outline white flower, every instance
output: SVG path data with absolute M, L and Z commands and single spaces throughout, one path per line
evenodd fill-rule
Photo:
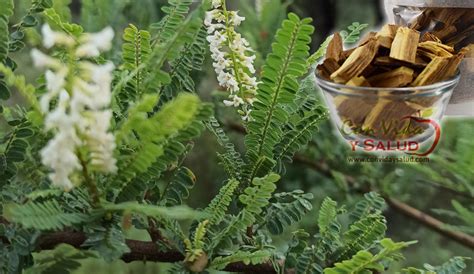
M 225 1 L 223 0 L 212 0 L 212 4 L 213 8 L 217 9 L 218 8 L 222 6 L 222 1 Z
M 235 95 L 231 95 L 229 98 L 231 99 L 231 101 L 227 100 L 224 100 L 223 103 L 227 106 L 231 106 L 238 107 L 244 103 L 243 99 Z
M 76 56 L 81 57 L 96 57 L 100 55 L 100 52 L 109 50 L 112 45 L 112 40 L 114 36 L 114 30 L 110 27 L 108 27 L 97 33 L 90 34 L 86 34 L 81 37 L 80 40 L 81 45 L 77 48 L 76 52 Z
M 213 1 L 213 10 L 206 13 L 205 23 L 208 34 L 207 39 L 208 40 L 214 67 L 219 85 L 224 88 L 230 93 L 229 100 L 224 100 L 225 106 L 242 107 L 239 111 L 246 120 L 250 112 L 250 107 L 253 103 L 257 88 L 257 81 L 254 75 L 256 71 L 253 63 L 256 58 L 247 40 L 235 31 L 235 27 L 240 25 L 245 18 L 240 16 L 234 11 L 227 11 L 223 6 L 221 1 Z
M 42 26 L 43 44 L 46 48 L 50 48 L 56 45 L 73 46 L 75 43 L 74 39 L 70 36 L 64 33 L 60 32 L 56 32 L 51 29 L 49 25 L 45 24 Z
M 47 55 L 36 49 L 31 50 L 31 55 L 33 62 L 34 66 L 40 68 L 53 68 L 57 69 L 62 67 L 63 66 L 58 60 Z
M 108 173 L 116 171 L 116 161 L 113 156 L 115 148 L 115 139 L 113 134 L 109 132 L 110 121 L 112 117 L 112 111 L 108 109 L 112 98 L 111 91 L 112 73 L 114 66 L 111 62 L 99 65 L 79 59 L 83 57 L 97 56 L 102 51 L 110 48 L 113 32 L 110 28 L 106 28 L 102 32 L 94 34 L 84 34 L 79 41 L 74 55 L 69 58 L 78 59 L 73 65 L 66 66 L 59 61 L 35 49 L 31 53 L 36 66 L 49 68 L 45 73 L 47 91 L 40 99 L 40 106 L 45 115 L 45 129 L 53 131 L 55 135 L 41 151 L 42 163 L 53 171 L 48 175 L 53 184 L 68 190 L 74 186 L 70 179 L 71 175 L 83 167 L 76 154 L 79 149 L 88 152 L 88 163 L 94 171 Z M 44 27 L 45 46 L 64 45 L 70 45 L 60 39 L 65 39 L 65 34 L 54 32 L 48 27 Z M 57 98 L 57 104 L 50 110 L 50 102 Z

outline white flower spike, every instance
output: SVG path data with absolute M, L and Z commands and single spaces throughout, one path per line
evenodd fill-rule
M 207 28 L 208 35 L 207 40 L 210 46 L 211 56 L 214 60 L 213 65 L 220 86 L 224 88 L 230 93 L 229 100 L 224 100 L 225 106 L 241 107 L 243 110 L 238 112 L 243 114 L 243 118 L 247 118 L 256 93 L 258 83 L 254 75 L 256 72 L 254 65 L 255 56 L 247 40 L 235 31 L 235 27 L 239 26 L 246 18 L 239 16 L 236 11 L 227 11 L 222 0 L 213 0 L 212 3 L 214 9 L 206 13 L 204 23 Z
M 113 134 L 108 131 L 113 112 L 110 110 L 112 73 L 114 66 L 111 62 L 101 65 L 94 64 L 88 61 L 80 60 L 80 58 L 98 56 L 103 51 L 110 49 L 113 36 L 112 28 L 107 28 L 97 34 L 84 34 L 79 38 L 77 44 L 75 39 L 63 33 L 52 31 L 49 25 L 43 26 L 44 46 L 48 48 L 56 46 L 66 47 L 73 50 L 75 56 L 70 56 L 79 61 L 66 65 L 34 48 L 31 53 L 35 66 L 48 69 L 45 73 L 47 92 L 40 98 L 40 106 L 45 115 L 45 129 L 54 131 L 55 135 L 41 151 L 42 163 L 53 170 L 49 176 L 53 184 L 66 190 L 72 189 L 76 184 L 70 180 L 73 173 L 82 169 L 82 165 L 77 154 L 79 150 L 88 152 L 87 160 L 94 171 L 109 173 L 117 172 L 116 161 L 113 156 L 115 148 L 115 139 Z M 57 98 L 57 104 L 51 109 L 50 102 Z

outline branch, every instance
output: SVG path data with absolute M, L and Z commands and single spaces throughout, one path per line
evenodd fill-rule
M 124 254 L 121 259 L 125 262 L 140 261 L 162 262 L 166 262 L 170 263 L 184 261 L 184 255 L 180 252 L 176 250 L 162 251 L 158 249 L 156 244 L 152 242 L 133 240 L 126 240 L 126 243 L 130 250 L 130 253 Z M 53 249 L 57 244 L 66 243 L 80 249 L 86 238 L 85 234 L 80 232 L 57 232 L 41 236 L 38 241 L 37 251 Z M 268 273 L 277 274 L 271 262 L 268 262 L 256 265 L 247 265 L 242 262 L 231 263 L 225 267 L 224 271 L 233 272 L 256 273 Z
M 393 209 L 404 215 L 433 230 L 444 236 L 449 238 L 469 248 L 474 249 L 474 237 L 464 233 L 455 231 L 449 230 L 444 227 L 444 223 L 433 217 L 394 198 L 385 197 L 385 199 L 392 209 Z

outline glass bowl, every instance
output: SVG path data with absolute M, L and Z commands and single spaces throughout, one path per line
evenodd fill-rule
M 456 76 L 448 80 L 427 86 L 415 87 L 391 88 L 357 87 L 338 84 L 324 79 L 316 73 L 317 82 L 323 92 L 331 114 L 331 119 L 343 137 L 348 141 L 354 141 L 356 145 L 361 146 L 368 140 L 372 142 L 414 142 L 420 145 L 434 135 L 442 118 L 453 91 L 460 79 L 459 71 Z

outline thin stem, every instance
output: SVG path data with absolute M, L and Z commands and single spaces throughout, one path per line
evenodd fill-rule
M 79 151 L 77 154 L 82 167 L 82 171 L 85 183 L 88 188 L 89 194 L 91 195 L 93 208 L 94 207 L 98 207 L 100 204 L 100 193 L 93 179 L 90 177 L 87 166 L 87 163 L 82 156 L 82 155 Z

